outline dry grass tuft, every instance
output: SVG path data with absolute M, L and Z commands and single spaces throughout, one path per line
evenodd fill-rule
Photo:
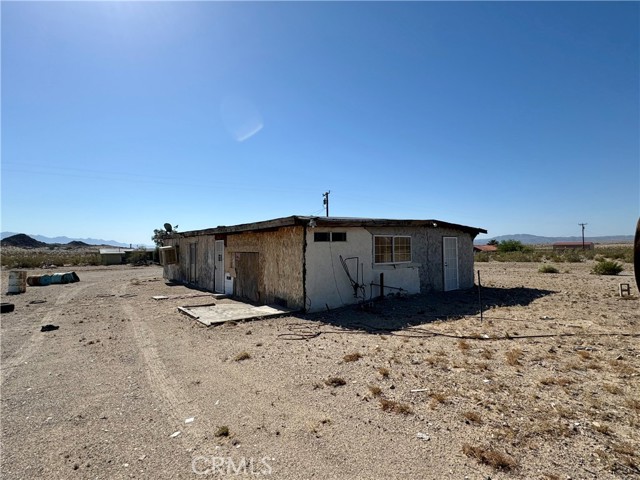
M 470 350 L 471 346 L 466 340 L 463 339 L 458 341 L 458 348 L 465 354 Z
M 406 415 L 412 414 L 413 412 L 412 408 L 409 405 L 400 403 L 392 400 L 381 399 L 380 401 L 381 407 L 383 411 L 396 413 Z
M 243 351 L 235 356 L 234 359 L 236 361 L 242 361 L 251 358 L 251 354 L 246 351 Z
M 343 378 L 339 377 L 331 377 L 324 381 L 326 385 L 335 387 L 342 386 L 346 385 L 346 381 Z
M 489 360 L 493 358 L 493 352 L 487 349 L 483 349 L 481 355 L 483 358 Z
M 215 436 L 218 437 L 228 437 L 230 433 L 229 432 L 229 428 L 226 426 L 220 426 L 215 433 Z
M 578 350 L 577 353 L 581 358 L 583 360 L 587 360 L 592 358 L 591 354 L 589 351 L 583 350 Z
M 373 385 L 369 385 L 368 388 L 372 395 L 376 396 L 380 396 L 382 394 L 382 390 L 380 387 Z
M 574 382 L 571 379 L 559 377 L 545 377 L 540 380 L 540 383 L 544 385 L 555 385 L 564 386 L 562 387 L 569 385 Z
M 604 384 L 603 387 L 608 393 L 615 395 L 621 394 L 623 390 L 622 389 L 622 388 L 616 385 L 610 384 Z
M 462 449 L 464 454 L 479 461 L 479 462 L 490 466 L 496 470 L 509 471 L 516 468 L 517 464 L 513 458 L 505 454 L 492 449 L 480 446 L 475 446 L 465 443 Z
M 390 376 L 390 371 L 389 369 L 384 367 L 380 367 L 377 371 L 382 377 L 387 378 Z
M 355 353 L 348 354 L 343 357 L 343 361 L 346 362 L 354 362 L 359 360 L 362 356 L 359 352 L 355 352 Z
M 520 365 L 520 361 L 523 355 L 522 350 L 519 348 L 515 348 L 510 350 L 505 353 L 506 359 L 508 364 L 512 366 L 516 366 Z
M 482 419 L 480 415 L 476 412 L 470 411 L 465 411 L 467 412 L 463 412 L 463 416 L 467 421 L 473 423 L 480 424 L 482 423 Z

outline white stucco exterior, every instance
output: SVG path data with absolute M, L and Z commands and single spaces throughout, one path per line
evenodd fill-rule
M 385 287 L 385 294 L 399 292 L 400 287 L 405 293 L 411 294 L 420 293 L 420 281 L 419 270 L 421 265 L 415 262 L 386 265 L 375 265 L 373 255 L 374 235 L 362 227 L 348 227 L 344 228 L 308 228 L 306 234 L 306 291 L 308 312 L 336 308 L 377 297 L 380 293 L 379 287 L 372 284 L 379 284 L 380 273 L 384 273 L 384 283 Z M 338 241 L 316 242 L 313 235 L 317 232 L 346 232 L 346 241 Z M 354 289 L 340 260 L 340 255 L 345 260 L 352 278 L 365 289 L 358 289 L 358 297 L 354 296 Z

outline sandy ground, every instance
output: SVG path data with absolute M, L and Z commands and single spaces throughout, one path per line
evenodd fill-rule
M 539 264 L 476 263 L 481 272 L 484 319 L 480 322 L 477 290 L 384 300 L 368 306 L 306 316 L 301 315 L 207 328 L 176 312 L 178 306 L 212 302 L 205 296 L 151 300 L 152 295 L 185 296 L 200 292 L 165 284 L 159 267 L 76 267 L 80 283 L 29 288 L 21 295 L 5 296 L 8 272 L 2 271 L 2 301 L 16 304 L 15 312 L 2 315 L 1 336 L 2 478 L 116 479 L 121 478 L 433 479 L 542 478 L 555 479 L 640 478 L 640 305 L 630 266 L 619 277 L 590 276 L 591 263 L 559 264 L 562 274 L 538 274 Z M 618 296 L 618 283 L 631 282 L 633 297 Z M 58 331 L 40 332 L 44 324 L 58 325 Z

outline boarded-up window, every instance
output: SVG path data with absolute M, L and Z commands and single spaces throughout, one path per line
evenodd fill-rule
M 411 237 L 407 236 L 374 236 L 374 263 L 378 264 L 391 263 L 402 263 L 411 262 Z

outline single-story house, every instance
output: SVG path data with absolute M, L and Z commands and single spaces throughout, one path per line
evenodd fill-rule
M 175 233 L 166 239 L 160 253 L 166 279 L 188 284 L 213 292 L 225 293 L 259 304 L 279 304 L 293 309 L 313 311 L 335 308 L 398 292 L 411 293 L 465 289 L 474 286 L 473 253 L 473 239 L 480 233 L 488 233 L 483 229 L 434 220 L 406 220 L 297 216 L 291 216 L 261 222 Z
M 594 244 L 591 242 L 584 242 L 584 244 L 581 242 L 556 242 L 552 244 L 553 250 L 557 250 L 580 249 L 585 249 L 590 250 L 594 249 Z

